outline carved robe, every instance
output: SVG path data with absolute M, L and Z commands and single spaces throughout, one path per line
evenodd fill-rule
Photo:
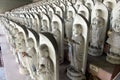
M 54 80 L 54 66 L 51 59 L 48 57 L 41 57 L 40 60 L 39 66 L 40 64 L 38 74 L 38 77 L 39 75 L 38 80 Z
M 110 52 L 117 53 L 115 54 L 120 55 L 120 43 L 117 41 L 120 41 L 120 33 L 116 32 L 112 32 L 107 41 L 108 44 L 111 45 Z
M 104 40 L 103 36 L 105 32 L 104 29 L 104 23 L 105 23 L 103 18 L 101 17 L 97 17 L 93 19 L 91 33 L 91 46 L 98 48 L 101 48 L 102 42 L 104 42 Z
M 81 36 L 83 35 L 79 36 L 73 36 L 72 39 L 74 42 L 70 45 L 72 45 L 72 52 L 70 60 L 71 58 L 71 66 L 73 66 L 73 68 L 77 71 L 81 71 L 83 62 L 84 48 L 84 38 Z
M 32 78 L 33 78 L 34 80 L 36 71 L 37 61 L 37 57 L 35 48 L 34 47 L 32 48 L 28 48 L 27 52 L 26 61 L 27 64 L 26 65 L 31 77 Z

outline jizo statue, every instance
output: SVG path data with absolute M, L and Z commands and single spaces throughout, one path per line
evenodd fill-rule
M 39 62 L 38 76 L 38 80 L 54 80 L 54 68 L 53 63 L 49 56 L 49 50 L 47 45 L 46 44 L 42 44 L 42 46 L 41 44 L 39 49 L 40 49 L 41 56 Z

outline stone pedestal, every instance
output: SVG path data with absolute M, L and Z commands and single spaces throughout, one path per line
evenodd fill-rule
M 107 61 L 113 64 L 120 64 L 120 56 L 119 55 L 111 54 L 113 53 L 108 53 L 106 59 Z
M 86 80 L 85 75 L 81 72 L 79 72 L 75 70 L 74 69 L 73 67 L 69 66 L 67 69 L 67 76 L 72 80 Z

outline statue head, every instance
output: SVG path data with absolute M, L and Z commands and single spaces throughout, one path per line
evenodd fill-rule
M 80 11 L 79 13 L 83 16 L 85 16 L 85 11 Z
M 25 39 L 22 39 L 21 42 L 24 47 L 25 45 Z
M 75 26 L 73 28 L 73 35 L 81 35 L 83 30 L 82 31 L 82 26 L 79 24 L 75 24 Z
M 53 31 L 54 30 L 58 29 L 59 25 L 57 21 L 54 21 L 53 24 L 52 29 L 53 27 Z
M 119 21 L 116 20 L 115 23 L 114 27 L 113 25 L 113 30 L 116 32 L 120 32 L 120 25 Z
M 47 26 L 47 20 L 43 20 L 43 26 Z
M 68 11 L 68 18 L 73 18 L 73 12 L 72 11 Z
M 13 35 L 15 35 L 20 31 L 16 28 L 14 28 L 13 33 Z
M 47 45 L 45 44 L 40 45 L 40 49 L 39 47 L 40 51 L 41 57 L 47 57 L 45 58 L 49 57 L 49 50 Z
M 57 13 L 60 17 L 60 11 L 56 11 L 56 15 Z
M 86 5 L 90 10 L 91 8 L 91 4 L 90 3 L 86 3 Z
M 49 15 L 52 19 L 52 13 L 53 15 L 52 11 L 49 11 Z
M 19 40 L 20 39 L 24 39 L 24 36 L 22 32 L 19 32 L 18 35 Z
M 96 9 L 95 11 L 95 15 L 98 17 L 100 17 L 102 14 L 102 10 L 100 9 Z
M 109 9 L 111 9 L 112 3 L 108 1 L 106 2 L 105 3 L 106 7 Z
M 28 47 L 33 48 L 34 46 L 34 42 L 32 38 L 30 38 L 26 41 L 28 42 Z

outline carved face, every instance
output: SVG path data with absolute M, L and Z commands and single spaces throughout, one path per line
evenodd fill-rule
M 68 18 L 73 18 L 73 13 L 74 12 L 70 11 L 68 13 Z
M 99 17 L 102 15 L 102 11 L 100 9 L 96 9 L 95 12 L 96 16 Z
M 14 28 L 13 32 L 13 36 L 14 35 L 18 33 L 18 29 L 16 28 Z
M 85 5 L 90 9 L 91 9 L 91 5 L 92 4 L 88 3 Z
M 47 21 L 45 20 L 43 20 L 43 26 L 47 26 Z
M 53 24 L 53 28 L 52 26 L 53 30 L 54 30 L 58 29 L 59 25 L 58 22 L 54 21 Z
M 21 43 L 22 43 L 22 46 L 25 46 L 25 40 L 23 39 Z
M 20 32 L 18 33 L 19 39 L 24 39 L 24 36 L 22 32 Z
M 18 45 L 20 50 L 24 50 L 26 45 L 25 44 L 25 40 L 23 38 L 22 40 L 18 42 Z
M 34 48 L 34 42 L 32 38 L 30 38 L 26 41 L 28 42 L 28 47 L 32 48 L 33 46 Z
M 111 2 L 105 2 L 105 4 L 108 9 L 111 8 L 112 4 Z
M 76 24 L 73 28 L 73 35 L 78 35 L 82 34 L 82 28 L 80 24 Z
M 116 32 L 120 32 L 120 24 L 118 23 L 116 23 L 116 24 L 113 28 L 114 31 Z
M 52 17 L 52 11 L 49 11 L 49 16 Z
M 60 17 L 60 11 L 57 11 L 56 14 L 58 14 Z
M 47 45 L 46 44 L 42 44 L 40 47 L 40 53 L 42 57 L 46 57 L 46 59 L 49 55 L 49 50 Z

